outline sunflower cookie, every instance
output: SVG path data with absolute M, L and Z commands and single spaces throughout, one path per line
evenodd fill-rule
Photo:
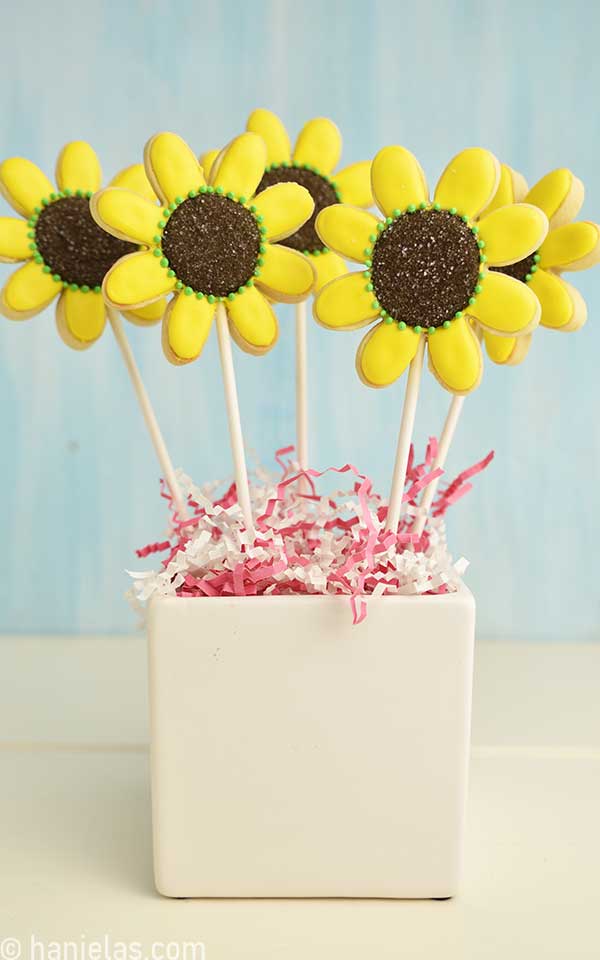
M 142 245 L 144 249 L 125 258 L 108 272 L 103 287 L 106 300 L 118 309 L 141 309 L 170 293 L 174 293 L 163 319 L 163 348 L 171 363 L 189 363 L 199 357 L 209 332 L 219 301 L 226 306 L 232 338 L 247 352 L 261 354 L 272 348 L 278 336 L 277 318 L 268 300 L 295 302 L 305 298 L 313 287 L 314 275 L 310 262 L 299 253 L 274 243 L 298 229 L 312 213 L 313 202 L 307 190 L 294 183 L 276 185 L 251 201 L 266 165 L 266 147 L 259 136 L 247 132 L 234 139 L 219 156 L 207 181 L 191 148 L 174 133 L 159 133 L 146 144 L 144 159 L 147 174 L 163 205 L 159 210 L 130 190 L 107 188 L 93 197 L 92 212 L 99 225 L 119 239 Z
M 247 130 L 262 136 L 267 148 L 266 166 L 257 190 L 257 194 L 276 184 L 292 182 L 300 184 L 308 190 L 314 202 L 314 212 L 301 228 L 281 241 L 283 245 L 301 252 L 312 260 L 316 276 L 315 287 L 317 291 L 332 279 L 347 273 L 347 266 L 340 256 L 324 246 L 315 229 L 315 220 L 320 211 L 329 205 L 343 202 L 366 208 L 373 204 L 370 180 L 370 160 L 353 163 L 334 174 L 333 170 L 338 164 L 342 149 L 342 138 L 337 126 L 328 118 L 315 118 L 307 122 L 298 137 L 293 152 L 288 134 L 279 116 L 266 109 L 257 109 L 248 117 Z M 204 154 L 201 159 L 206 174 L 220 154 L 214 150 Z
M 0 164 L 0 190 L 11 205 L 24 219 L 0 217 L 0 260 L 9 263 L 28 261 L 10 276 L 0 294 L 0 311 L 11 320 L 27 319 L 41 312 L 59 295 L 56 313 L 58 331 L 65 342 L 74 349 L 86 349 L 101 336 L 106 322 L 106 311 L 101 289 L 106 272 L 119 258 L 137 249 L 137 245 L 117 239 L 99 228 L 90 213 L 90 198 L 101 185 L 102 175 L 98 156 L 87 142 L 75 141 L 66 145 L 59 155 L 56 167 L 56 188 L 35 164 L 24 158 L 10 158 Z M 150 205 L 157 202 L 141 163 L 125 169 L 112 180 L 113 185 L 126 186 Z M 126 312 L 129 319 L 143 325 L 157 323 L 161 318 L 166 303 L 160 299 L 150 307 Z
M 566 332 L 578 330 L 585 322 L 587 314 L 586 304 L 577 289 L 562 278 L 562 271 L 586 269 L 600 261 L 600 228 L 594 223 L 586 221 L 572 222 L 581 208 L 584 197 L 584 185 L 569 169 L 561 168 L 550 172 L 528 191 L 525 180 L 503 163 L 499 188 L 487 214 L 503 206 L 524 200 L 542 210 L 549 218 L 549 233 L 540 248 L 525 258 L 509 266 L 492 268 L 508 275 L 527 285 L 537 296 L 541 306 L 540 324 L 546 328 Z M 531 343 L 531 335 L 519 338 L 498 336 L 484 331 L 483 336 L 488 355 L 495 363 L 513 365 L 520 363 L 526 356 Z
M 444 170 L 430 202 L 424 173 L 414 155 L 398 145 L 383 148 L 372 161 L 372 192 L 384 219 L 351 205 L 331 205 L 319 213 L 315 227 L 324 244 L 344 256 L 363 264 L 363 271 L 336 278 L 322 289 L 313 304 L 316 321 L 331 330 L 351 330 L 374 324 L 357 349 L 357 370 L 362 381 L 373 387 L 385 387 L 397 379 L 415 357 L 421 336 L 426 338 L 430 368 L 443 387 L 454 394 L 466 394 L 478 387 L 482 372 L 481 348 L 470 319 L 474 318 L 485 331 L 513 336 L 525 336 L 539 323 L 540 304 L 528 286 L 505 274 L 490 271 L 492 266 L 507 266 L 530 256 L 541 246 L 549 226 L 545 214 L 533 204 L 514 204 L 479 218 L 496 194 L 501 169 L 496 158 L 484 148 L 470 148 L 459 153 Z

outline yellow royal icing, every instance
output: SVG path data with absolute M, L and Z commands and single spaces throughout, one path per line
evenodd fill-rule
M 463 317 L 453 321 L 447 329 L 441 328 L 428 338 L 429 364 L 436 377 L 445 389 L 456 394 L 467 394 L 478 386 L 482 371 L 482 360 L 479 342 L 467 319 Z
M 540 249 L 541 259 L 540 263 L 541 267 L 573 270 L 586 268 L 597 262 L 600 255 L 600 228 L 594 223 L 582 221 L 577 223 L 567 224 L 551 231 Z
M 364 207 L 370 207 L 373 203 L 371 183 L 371 161 L 359 161 L 344 168 L 335 174 L 335 182 L 342 202 L 355 206 Z
M 319 117 L 308 121 L 300 132 L 294 148 L 293 159 L 295 163 L 302 164 L 306 163 L 316 167 L 322 174 L 329 175 L 339 162 L 342 146 L 341 134 L 334 122 L 327 118 Z
M 540 307 L 537 298 L 527 285 L 512 277 L 499 272 L 488 272 L 482 286 L 482 291 L 478 296 L 475 304 L 469 308 L 469 315 L 476 317 L 482 326 L 495 333 L 516 335 L 528 332 L 539 323 Z
M 207 150 L 200 158 L 200 162 L 204 173 L 205 180 L 209 181 L 212 168 L 220 152 L 218 149 Z
M 511 337 L 503 337 L 484 331 L 483 335 L 487 353 L 491 360 L 496 363 L 501 365 L 508 364 L 518 339 Z
M 156 204 L 157 200 L 156 195 L 148 178 L 143 164 L 137 163 L 123 169 L 112 179 L 110 185 L 116 187 L 121 187 L 125 189 L 131 190 L 141 195 L 150 201 Z
M 263 295 L 254 286 L 246 289 L 242 295 L 227 303 L 226 307 L 232 326 L 232 334 L 240 347 L 249 352 L 261 353 L 270 349 L 276 342 L 278 335 L 278 328 L 276 316 L 272 308 Z
M 359 328 L 379 314 L 379 306 L 374 303 L 373 294 L 366 291 L 364 278 L 360 272 L 343 276 L 326 285 L 319 293 L 315 300 L 313 310 L 315 318 L 319 323 L 331 329 L 350 329 Z
M 585 302 L 577 290 L 560 277 L 540 268 L 533 276 L 529 284 L 530 289 L 538 299 L 541 306 L 541 314 L 540 323 L 545 327 L 558 330 L 573 326 L 578 327 L 586 320 L 586 309 Z
M 102 226 L 110 232 L 124 239 L 139 243 L 150 245 L 156 232 L 159 213 L 156 206 L 137 193 L 119 188 L 109 187 L 96 194 L 91 203 L 92 213 Z
M 215 312 L 215 304 L 209 304 L 206 299 L 198 300 L 194 297 L 188 297 L 180 293 L 174 300 L 166 315 L 168 345 L 175 355 L 182 360 L 189 361 L 195 359 L 201 352 L 209 334 Z
M 11 262 L 28 259 L 33 255 L 30 246 L 31 241 L 28 235 L 28 227 L 25 221 L 10 217 L 0 217 L 0 261 Z
M 316 256 L 311 257 L 312 264 L 315 271 L 316 278 L 315 283 L 315 292 L 319 291 L 329 282 L 348 273 L 348 267 L 346 263 L 338 254 L 328 250 Z
M 496 192 L 500 175 L 500 166 L 493 154 L 482 148 L 467 148 L 452 159 L 444 171 L 435 190 L 434 200 L 446 208 L 457 208 L 458 212 L 473 218 L 489 205 Z
M 221 187 L 225 193 L 232 192 L 236 197 L 242 196 L 248 199 L 254 194 L 263 175 L 266 163 L 266 147 L 264 141 L 257 135 L 253 133 L 244 133 L 237 137 L 227 146 L 211 169 L 210 182 L 217 187 Z
M 253 111 L 250 115 L 247 122 L 247 130 L 261 136 L 267 147 L 267 164 L 280 164 L 291 161 L 291 147 L 289 137 L 285 128 L 279 117 L 269 110 L 259 108 Z
M 575 216 L 583 200 L 583 186 L 568 168 L 560 168 L 548 173 L 533 186 L 526 197 L 526 202 L 533 204 L 542 209 L 555 226 L 561 225 L 556 218 L 560 219 L 562 223 L 566 222 L 564 215 L 570 220 Z
M 176 280 L 170 277 L 150 251 L 132 254 L 119 260 L 108 272 L 104 281 L 104 295 L 115 307 L 128 306 L 141 306 L 173 290 Z
M 47 198 L 54 189 L 53 185 L 42 171 L 33 163 L 25 158 L 8 158 L 0 164 L 0 188 L 8 201 L 16 211 L 27 217 L 31 216 L 35 207 L 39 207 L 43 198 Z
M 166 202 L 173 202 L 178 197 L 184 198 L 190 190 L 196 190 L 206 182 L 199 163 L 192 150 L 182 138 L 173 133 L 165 132 L 156 135 L 150 139 L 145 148 L 145 161 L 149 179 L 159 197 Z
M 385 215 L 391 215 L 395 209 L 404 210 L 411 204 L 417 205 L 428 200 L 428 191 L 424 174 L 415 156 L 402 146 L 388 146 L 379 151 L 372 162 L 371 175 L 373 195 L 378 206 Z
M 167 305 L 165 298 L 161 298 L 145 306 L 123 312 L 127 319 L 136 324 L 142 326 L 148 326 L 156 323 L 162 319 Z
M 281 245 L 273 245 L 269 244 L 263 257 L 264 262 L 257 283 L 268 295 L 277 300 L 288 300 L 292 302 L 304 299 L 309 295 L 313 287 L 315 278 L 311 263 L 311 259 L 294 250 L 289 249 Z
M 401 376 L 417 353 L 420 336 L 410 329 L 400 330 L 396 324 L 386 324 L 382 322 L 378 324 L 365 336 L 357 352 L 357 370 L 361 379 L 369 386 L 382 387 L 389 385 Z
M 31 316 L 41 311 L 57 296 L 61 289 L 49 273 L 44 273 L 41 266 L 31 260 L 15 271 L 8 279 L 2 291 L 2 304 L 6 313 L 27 316 Z
M 102 173 L 100 163 L 94 149 L 85 141 L 75 141 L 65 145 L 59 155 L 56 166 L 56 176 L 57 184 L 60 190 L 80 190 L 96 192 L 102 183 Z
M 536 251 L 546 236 L 548 224 L 545 214 L 538 208 L 530 204 L 516 204 L 503 207 L 483 217 L 479 222 L 479 235 L 486 245 L 485 251 L 490 265 L 501 266 L 514 263 L 527 257 Z
M 310 218 L 314 209 L 314 202 L 308 190 L 296 183 L 286 182 L 272 185 L 257 195 L 253 201 L 258 215 L 263 217 L 269 241 L 275 241 L 286 237 L 298 230 L 303 223 Z
M 325 246 L 333 249 L 342 255 L 358 262 L 363 262 L 369 254 L 368 250 L 372 245 L 376 236 L 378 221 L 376 217 L 362 209 L 344 204 L 336 204 L 322 209 L 316 220 L 316 229 Z
M 67 289 L 61 299 L 61 308 L 68 331 L 75 339 L 85 344 L 91 344 L 101 336 L 105 325 L 106 317 L 106 310 L 104 300 L 100 295 L 92 293 L 84 293 L 80 291 Z

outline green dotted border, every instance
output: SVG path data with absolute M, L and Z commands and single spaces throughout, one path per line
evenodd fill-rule
M 281 163 L 275 163 L 268 165 L 265 169 L 265 173 L 282 168 L 294 168 L 307 170 L 319 176 L 331 186 L 334 191 L 338 203 L 342 201 L 342 197 L 337 183 L 326 175 L 317 167 L 311 164 L 305 163 L 298 163 L 291 161 L 286 161 Z M 329 248 L 322 246 L 312 250 L 306 249 L 301 252 L 306 256 L 320 256 L 329 253 Z M 285 241 L 281 242 L 285 245 Z
M 40 265 L 43 273 L 52 274 L 52 279 L 56 282 L 62 284 L 63 288 L 86 293 L 91 292 L 101 294 L 101 286 L 91 287 L 85 284 L 70 283 L 62 278 L 58 273 L 53 273 L 51 266 L 44 261 L 36 242 L 36 226 L 42 209 L 59 200 L 73 196 L 91 199 L 94 191 L 74 190 L 66 189 L 64 190 L 50 193 L 49 197 L 43 197 L 39 205 L 34 207 L 33 215 L 26 221 L 29 228 L 27 236 L 30 240 L 29 248 L 32 252 L 32 260 Z
M 471 221 L 468 215 L 459 213 L 456 207 L 444 208 L 438 203 L 431 204 L 424 202 L 418 206 L 411 204 L 404 209 L 394 209 L 391 216 L 386 217 L 385 221 L 378 223 L 377 228 L 378 234 L 369 235 L 369 241 L 373 244 L 364 250 L 367 259 L 364 261 L 365 271 L 363 275 L 367 281 L 365 288 L 369 293 L 374 291 L 371 273 L 372 262 L 371 257 L 375 243 L 386 229 L 394 223 L 399 217 L 425 210 L 445 211 L 462 220 L 476 237 L 479 232 L 479 227 Z M 410 327 L 403 321 L 390 316 L 375 299 L 372 304 L 373 308 L 378 310 L 379 317 L 387 324 L 396 323 L 399 330 L 411 329 L 416 334 L 426 333 L 430 335 L 434 334 L 439 327 L 424 327 L 418 326 Z M 478 281 L 472 293 L 480 295 L 485 277 L 484 267 L 487 261 L 487 257 L 484 252 L 485 241 L 478 239 L 480 270 L 478 277 Z M 473 294 L 463 309 L 456 312 L 453 319 L 460 319 L 467 306 L 473 306 L 478 298 Z M 447 319 L 440 326 L 444 329 L 448 329 L 452 321 Z
M 530 269 L 530 272 L 526 274 L 523 282 L 528 283 L 533 279 L 533 274 L 539 269 L 538 265 L 541 259 L 541 255 L 536 251 L 533 257 L 534 262 Z
M 260 267 L 264 264 L 263 255 L 266 251 L 266 238 L 267 230 L 263 223 L 263 216 L 258 213 L 256 206 L 247 204 L 245 196 L 237 195 L 229 190 L 226 194 L 221 186 L 216 187 L 203 185 L 196 190 L 190 190 L 185 198 L 178 196 L 167 206 L 163 209 L 161 218 L 157 224 L 158 233 L 152 238 L 155 245 L 152 251 L 155 257 L 160 257 L 160 265 L 166 270 L 168 277 L 176 279 L 175 288 L 188 296 L 194 295 L 199 300 L 206 298 L 208 303 L 232 301 L 238 296 L 244 293 L 245 289 L 254 286 L 254 278 L 259 277 L 261 273 Z M 244 285 L 224 296 L 218 296 L 195 290 L 189 286 L 185 286 L 181 280 L 177 277 L 162 249 L 163 233 L 173 212 L 188 199 L 192 199 L 203 194 L 214 194 L 242 205 L 253 215 L 261 235 L 261 242 L 259 248 L 259 253 L 253 275 Z

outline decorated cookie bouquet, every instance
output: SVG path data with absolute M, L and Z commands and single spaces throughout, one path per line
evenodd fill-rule
M 256 192 L 250 208 L 260 209 L 266 197 L 285 186 L 305 191 L 316 205 L 304 227 L 274 245 L 279 257 L 295 254 L 310 263 L 319 242 L 321 256 L 336 257 L 334 275 L 323 284 L 315 277 L 314 315 L 319 325 L 338 332 L 368 327 L 357 351 L 356 367 L 360 379 L 370 387 L 388 387 L 408 370 L 389 501 L 376 495 L 366 475 L 358 475 L 354 487 L 328 496 L 318 494 L 319 473 L 301 466 L 299 475 L 287 464 L 278 484 L 264 474 L 244 496 L 242 509 L 250 510 L 254 544 L 240 531 L 237 499 L 242 488 L 236 473 L 235 495 L 215 502 L 210 484 L 200 488 L 184 477 L 193 519 L 166 541 L 141 549 L 143 557 L 161 547 L 166 555 L 161 571 L 136 575 L 134 593 L 142 603 L 155 595 L 203 596 L 307 593 L 348 594 L 355 624 L 366 617 L 366 595 L 432 593 L 456 589 L 464 565 L 453 565 L 445 539 L 444 514 L 470 487 L 470 478 L 490 462 L 491 454 L 436 492 L 452 435 L 447 424 L 440 441 L 430 441 L 423 463 L 415 465 L 412 436 L 424 355 L 435 377 L 453 396 L 449 418 L 456 425 L 460 400 L 478 386 L 484 369 L 480 337 L 528 338 L 540 319 L 540 303 L 533 290 L 510 273 L 511 265 L 536 257 L 549 229 L 545 212 L 533 203 L 497 204 L 501 167 L 494 156 L 480 147 L 463 151 L 448 164 L 430 200 L 422 169 L 413 155 L 402 147 L 384 147 L 369 165 L 359 164 L 351 182 L 350 198 L 363 204 L 344 203 L 314 180 L 323 176 L 315 165 L 302 166 L 302 145 L 314 137 L 329 158 L 324 168 L 330 169 L 339 155 L 339 134 L 328 120 L 311 121 L 301 134 L 291 161 L 289 139 L 277 117 L 259 110 L 249 118 L 249 127 L 262 129 L 272 163 L 248 192 Z M 228 150 L 203 157 L 211 190 Z M 299 283 L 286 289 L 288 299 L 304 300 L 312 288 Z M 363 182 L 366 169 L 380 216 L 366 210 L 369 194 Z M 164 245 L 153 251 L 165 269 L 171 264 Z M 247 484 L 242 444 L 233 452 Z M 348 272 L 347 260 L 361 265 L 357 272 Z M 116 224 L 99 219 L 105 229 L 114 230 Z M 277 179 L 264 187 L 267 174 Z
M 342 148 L 340 131 L 327 117 L 308 120 L 293 146 L 281 119 L 263 108 L 249 115 L 246 130 L 221 149 L 198 156 L 179 136 L 165 131 L 147 141 L 143 163 L 127 167 L 105 187 L 95 150 L 80 140 L 66 145 L 57 161 L 56 188 L 31 161 L 13 157 L 0 165 L 0 189 L 23 219 L 0 219 L 0 255 L 7 262 L 27 261 L 5 282 L 0 309 L 11 319 L 29 318 L 57 299 L 57 330 L 70 348 L 86 349 L 102 334 L 107 318 L 116 337 L 160 463 L 171 511 L 168 538 L 138 551 L 141 556 L 164 552 L 160 570 L 135 575 L 134 594 L 139 602 L 158 596 L 235 596 L 303 593 L 350 596 L 356 622 L 365 618 L 367 596 L 455 591 L 464 565 L 453 564 L 445 539 L 444 514 L 470 487 L 470 479 L 490 462 L 490 455 L 438 489 L 464 400 L 481 383 L 485 356 L 506 366 L 524 360 L 538 324 L 562 331 L 577 330 L 585 320 L 585 304 L 575 288 L 562 278 L 561 271 L 587 268 L 600 258 L 599 230 L 593 222 L 573 222 L 583 201 L 583 184 L 567 169 L 554 170 L 528 191 L 523 177 L 482 148 L 463 149 L 446 167 L 431 195 L 416 157 L 402 146 L 386 146 L 374 156 L 336 171 Z M 308 455 L 306 302 L 312 297 L 316 324 L 336 333 L 366 328 L 356 352 L 356 370 L 364 385 L 387 389 L 406 374 L 394 470 L 388 499 L 376 493 L 366 474 L 348 465 L 341 468 L 351 487 L 327 491 Z M 162 324 L 162 351 L 172 364 L 183 365 L 199 359 L 214 322 L 217 332 L 235 483 L 220 492 L 211 480 L 198 484 L 174 470 L 119 315 L 139 325 Z M 279 334 L 278 302 L 295 303 L 297 437 L 294 447 L 277 456 L 280 476 L 258 469 L 250 483 L 231 343 L 258 357 L 275 347 Z M 453 396 L 439 440 L 430 439 L 422 463 L 414 460 L 413 429 L 425 355 L 434 378 Z
M 0 217 L 0 259 L 21 265 L 8 279 L 0 296 L 0 310 L 13 321 L 32 317 L 56 300 L 57 329 L 68 347 L 83 351 L 101 336 L 107 321 L 115 335 L 160 464 L 169 512 L 167 534 L 137 551 L 160 567 L 133 574 L 133 600 L 146 611 L 150 648 L 155 861 L 157 888 L 170 896 L 308 896 L 449 897 L 457 890 L 464 819 L 475 604 L 462 578 L 467 561 L 452 559 L 445 535 L 444 516 L 492 459 L 493 452 L 449 481 L 443 471 L 465 399 L 481 383 L 486 359 L 506 367 L 524 361 L 539 325 L 564 332 L 580 329 L 586 318 L 585 301 L 561 273 L 590 267 L 600 259 L 600 227 L 576 218 L 583 201 L 583 184 L 567 169 L 554 170 L 528 191 L 523 177 L 480 147 L 465 149 L 451 160 L 430 194 L 423 170 L 411 151 L 396 145 L 340 170 L 341 136 L 333 121 L 318 117 L 304 125 L 293 148 L 282 121 L 268 110 L 255 110 L 241 135 L 200 157 L 175 133 L 162 132 L 148 139 L 142 158 L 103 187 L 99 162 L 90 145 L 76 140 L 60 152 L 55 185 L 30 161 L 15 157 L 0 164 L 0 188 L 20 218 Z M 406 376 L 389 497 L 376 491 L 366 471 L 352 465 L 311 464 L 308 438 L 306 303 L 312 298 L 315 337 L 361 330 L 355 368 L 364 386 L 389 389 Z M 174 470 L 120 317 L 145 326 L 161 323 L 162 354 L 177 367 L 199 360 L 212 328 L 216 327 L 233 468 L 229 486 Z M 232 344 L 257 357 L 277 348 L 279 302 L 295 304 L 296 442 L 276 452 L 277 472 L 248 468 Z M 420 461 L 412 438 L 425 359 L 434 380 L 452 397 L 440 438 L 430 437 Z
M 339 133 L 330 120 L 312 120 L 301 133 L 291 161 L 288 135 L 275 115 L 260 110 L 250 116 L 248 127 L 263 130 L 263 139 L 250 129 L 224 150 L 202 157 L 206 185 L 186 191 L 197 172 L 167 190 L 160 184 L 152 154 L 156 143 L 177 144 L 192 172 L 198 165 L 190 150 L 167 133 L 152 139 L 146 149 L 146 174 L 166 205 L 156 226 L 149 217 L 145 236 L 126 226 L 142 206 L 139 198 L 109 188 L 96 196 L 92 208 L 100 226 L 120 237 L 136 238 L 155 248 L 114 265 L 105 280 L 105 294 L 114 308 L 137 307 L 171 287 L 176 294 L 163 319 L 163 343 L 168 359 L 178 364 L 198 357 L 216 313 L 235 468 L 235 497 L 214 503 L 209 491 L 183 479 L 194 516 L 174 528 L 174 538 L 141 550 L 143 557 L 161 545 L 168 556 L 158 574 L 136 575 L 135 594 L 142 602 L 154 595 L 204 596 L 306 593 L 349 594 L 356 623 L 366 616 L 365 593 L 424 593 L 455 588 L 459 573 L 446 547 L 442 516 L 468 488 L 467 479 L 490 462 L 488 458 L 447 487 L 437 502 L 423 543 L 412 529 L 417 496 L 440 476 L 436 441 L 429 443 L 424 464 L 409 463 L 416 394 L 425 343 L 439 327 L 439 337 L 430 348 L 430 361 L 448 389 L 472 390 L 480 380 L 481 353 L 476 332 L 465 312 L 479 300 L 479 315 L 486 323 L 497 299 L 514 297 L 523 312 L 509 329 L 525 334 L 537 321 L 538 301 L 510 278 L 493 278 L 482 296 L 486 254 L 476 217 L 495 194 L 499 164 L 487 151 L 467 151 L 454 161 L 458 172 L 447 171 L 436 192 L 445 201 L 429 204 L 418 162 L 402 148 L 387 148 L 371 164 L 355 164 L 344 190 L 351 200 L 369 204 L 368 176 L 384 220 L 342 199 L 320 169 L 330 170 L 339 155 Z M 378 320 L 359 348 L 358 372 L 368 385 L 388 385 L 411 365 L 390 505 L 374 494 L 366 477 L 359 475 L 355 489 L 320 496 L 314 481 L 321 477 L 298 458 L 299 475 L 286 466 L 278 485 L 264 477 L 249 489 L 233 368 L 228 347 L 228 329 L 242 348 L 258 354 L 274 346 L 276 326 L 270 300 L 304 301 L 316 286 L 315 317 L 324 327 L 351 329 Z M 545 215 L 536 209 L 520 207 L 509 212 L 508 223 L 483 223 L 484 235 L 492 239 L 494 262 L 505 263 L 537 248 L 546 229 Z M 241 311 L 248 307 L 248 284 L 255 286 L 253 316 L 260 307 L 265 336 L 240 335 Z M 129 273 L 138 258 L 156 277 L 155 288 L 127 286 Z M 415 249 L 403 287 L 397 288 L 397 249 L 406 250 L 406 236 Z M 226 188 L 240 184 L 227 173 L 231 153 L 244 165 L 243 196 Z M 312 264 L 316 255 L 332 259 L 325 282 L 314 273 Z M 507 246 L 513 222 L 526 224 L 528 236 Z M 212 207 L 218 217 L 217 241 L 206 240 Z M 284 210 L 287 202 L 296 204 L 298 216 L 294 233 Z M 363 272 L 350 275 L 344 258 L 363 262 Z M 423 249 L 423 239 L 434 231 L 434 251 Z M 426 269 L 425 256 L 439 260 L 434 271 Z M 316 157 L 321 149 L 321 169 L 303 159 Z M 467 193 L 474 176 L 479 179 L 473 197 Z M 298 356 L 307 357 L 297 330 Z M 411 302 L 408 290 L 418 290 L 417 304 Z M 402 500 L 408 509 L 400 524 Z M 256 236 L 256 217 L 263 237 Z

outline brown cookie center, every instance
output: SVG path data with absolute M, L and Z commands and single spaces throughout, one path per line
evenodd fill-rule
M 253 214 L 240 203 L 219 194 L 206 192 L 183 200 L 171 214 L 162 234 L 162 252 L 178 280 L 193 291 L 209 296 L 224 297 L 233 294 L 246 285 L 256 272 L 262 239 L 258 224 Z
M 466 308 L 473 297 L 480 277 L 480 250 L 477 239 L 469 225 L 459 216 L 446 210 L 419 209 L 411 213 L 407 212 L 395 218 L 378 237 L 373 246 L 371 268 L 371 281 L 376 299 L 388 316 L 411 327 L 438 327 L 451 320 Z
M 314 201 L 314 212 L 298 231 L 281 241 L 282 244 L 296 250 L 307 253 L 322 252 L 325 248 L 315 229 L 315 221 L 319 212 L 326 207 L 339 202 L 339 196 L 331 181 L 313 169 L 302 166 L 293 166 L 274 165 L 265 171 L 256 192 L 259 193 L 272 185 L 284 182 L 295 182 L 306 188 Z
M 70 196 L 53 201 L 41 209 L 35 225 L 35 242 L 38 253 L 52 273 L 66 283 L 93 289 L 101 286 L 105 275 L 117 260 L 126 254 L 134 252 L 138 249 L 136 245 L 114 237 L 100 228 L 91 216 L 88 197 L 83 196 Z
M 533 273 L 538 269 L 537 264 L 540 258 L 538 254 L 535 253 L 515 263 L 501 267 L 490 267 L 491 271 L 503 273 L 525 283 L 529 282 L 532 278 Z

